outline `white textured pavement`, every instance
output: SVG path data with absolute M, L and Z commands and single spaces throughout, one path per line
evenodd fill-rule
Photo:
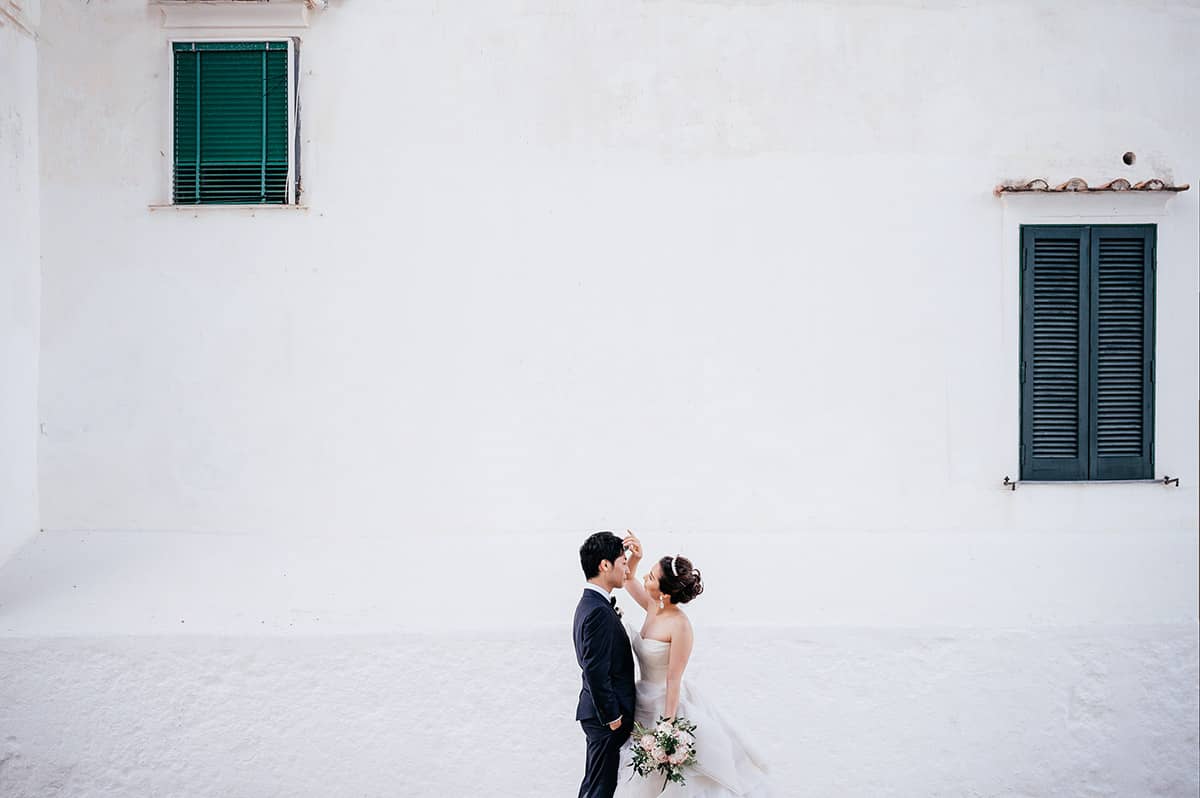
M 481 589 L 466 577 L 452 579 L 454 540 L 427 546 L 428 562 L 361 556 L 344 544 L 326 556 L 263 539 L 214 536 L 60 533 L 42 536 L 0 571 L 0 794 L 8 798 L 143 796 L 557 796 L 574 794 L 583 743 L 571 716 L 578 679 L 566 620 L 576 584 L 571 573 Z M 698 646 L 691 674 L 760 740 L 783 796 L 1194 796 L 1197 790 L 1197 637 L 1195 624 L 1006 628 L 731 626 L 708 619 L 697 603 Z M 439 593 L 423 578 L 403 578 L 404 567 L 448 574 Z M 421 618 L 446 618 L 449 601 L 461 601 L 463 621 L 437 627 Z M 531 603 L 530 595 L 561 590 L 571 598 Z M 471 631 L 471 616 L 491 631 Z

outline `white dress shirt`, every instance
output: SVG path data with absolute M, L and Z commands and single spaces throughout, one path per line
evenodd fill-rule
M 611 597 L 611 593 L 598 586 L 588 581 L 585 585 L 585 589 L 590 589 L 598 593 L 603 596 L 606 602 L 610 601 Z

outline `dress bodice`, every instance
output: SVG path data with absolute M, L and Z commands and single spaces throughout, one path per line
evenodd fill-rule
M 631 636 L 634 650 L 638 663 L 641 681 L 665 685 L 667 679 L 670 647 L 670 643 L 652 639 L 646 639 L 642 637 L 639 630 L 631 628 Z

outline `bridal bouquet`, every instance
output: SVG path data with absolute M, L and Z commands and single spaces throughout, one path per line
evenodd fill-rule
M 682 716 L 669 721 L 661 716 L 656 725 L 651 728 L 644 727 L 639 723 L 635 723 L 632 739 L 633 767 L 636 773 L 645 777 L 657 771 L 665 776 L 664 789 L 670 781 L 684 786 L 683 766 L 696 763 L 695 732 L 696 725 Z

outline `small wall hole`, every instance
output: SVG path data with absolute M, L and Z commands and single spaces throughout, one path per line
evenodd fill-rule
M 1131 151 L 1128 151 L 1123 154 L 1122 159 L 1123 163 L 1128 166 L 1132 166 L 1136 161 L 1136 157 L 1135 153 Z

